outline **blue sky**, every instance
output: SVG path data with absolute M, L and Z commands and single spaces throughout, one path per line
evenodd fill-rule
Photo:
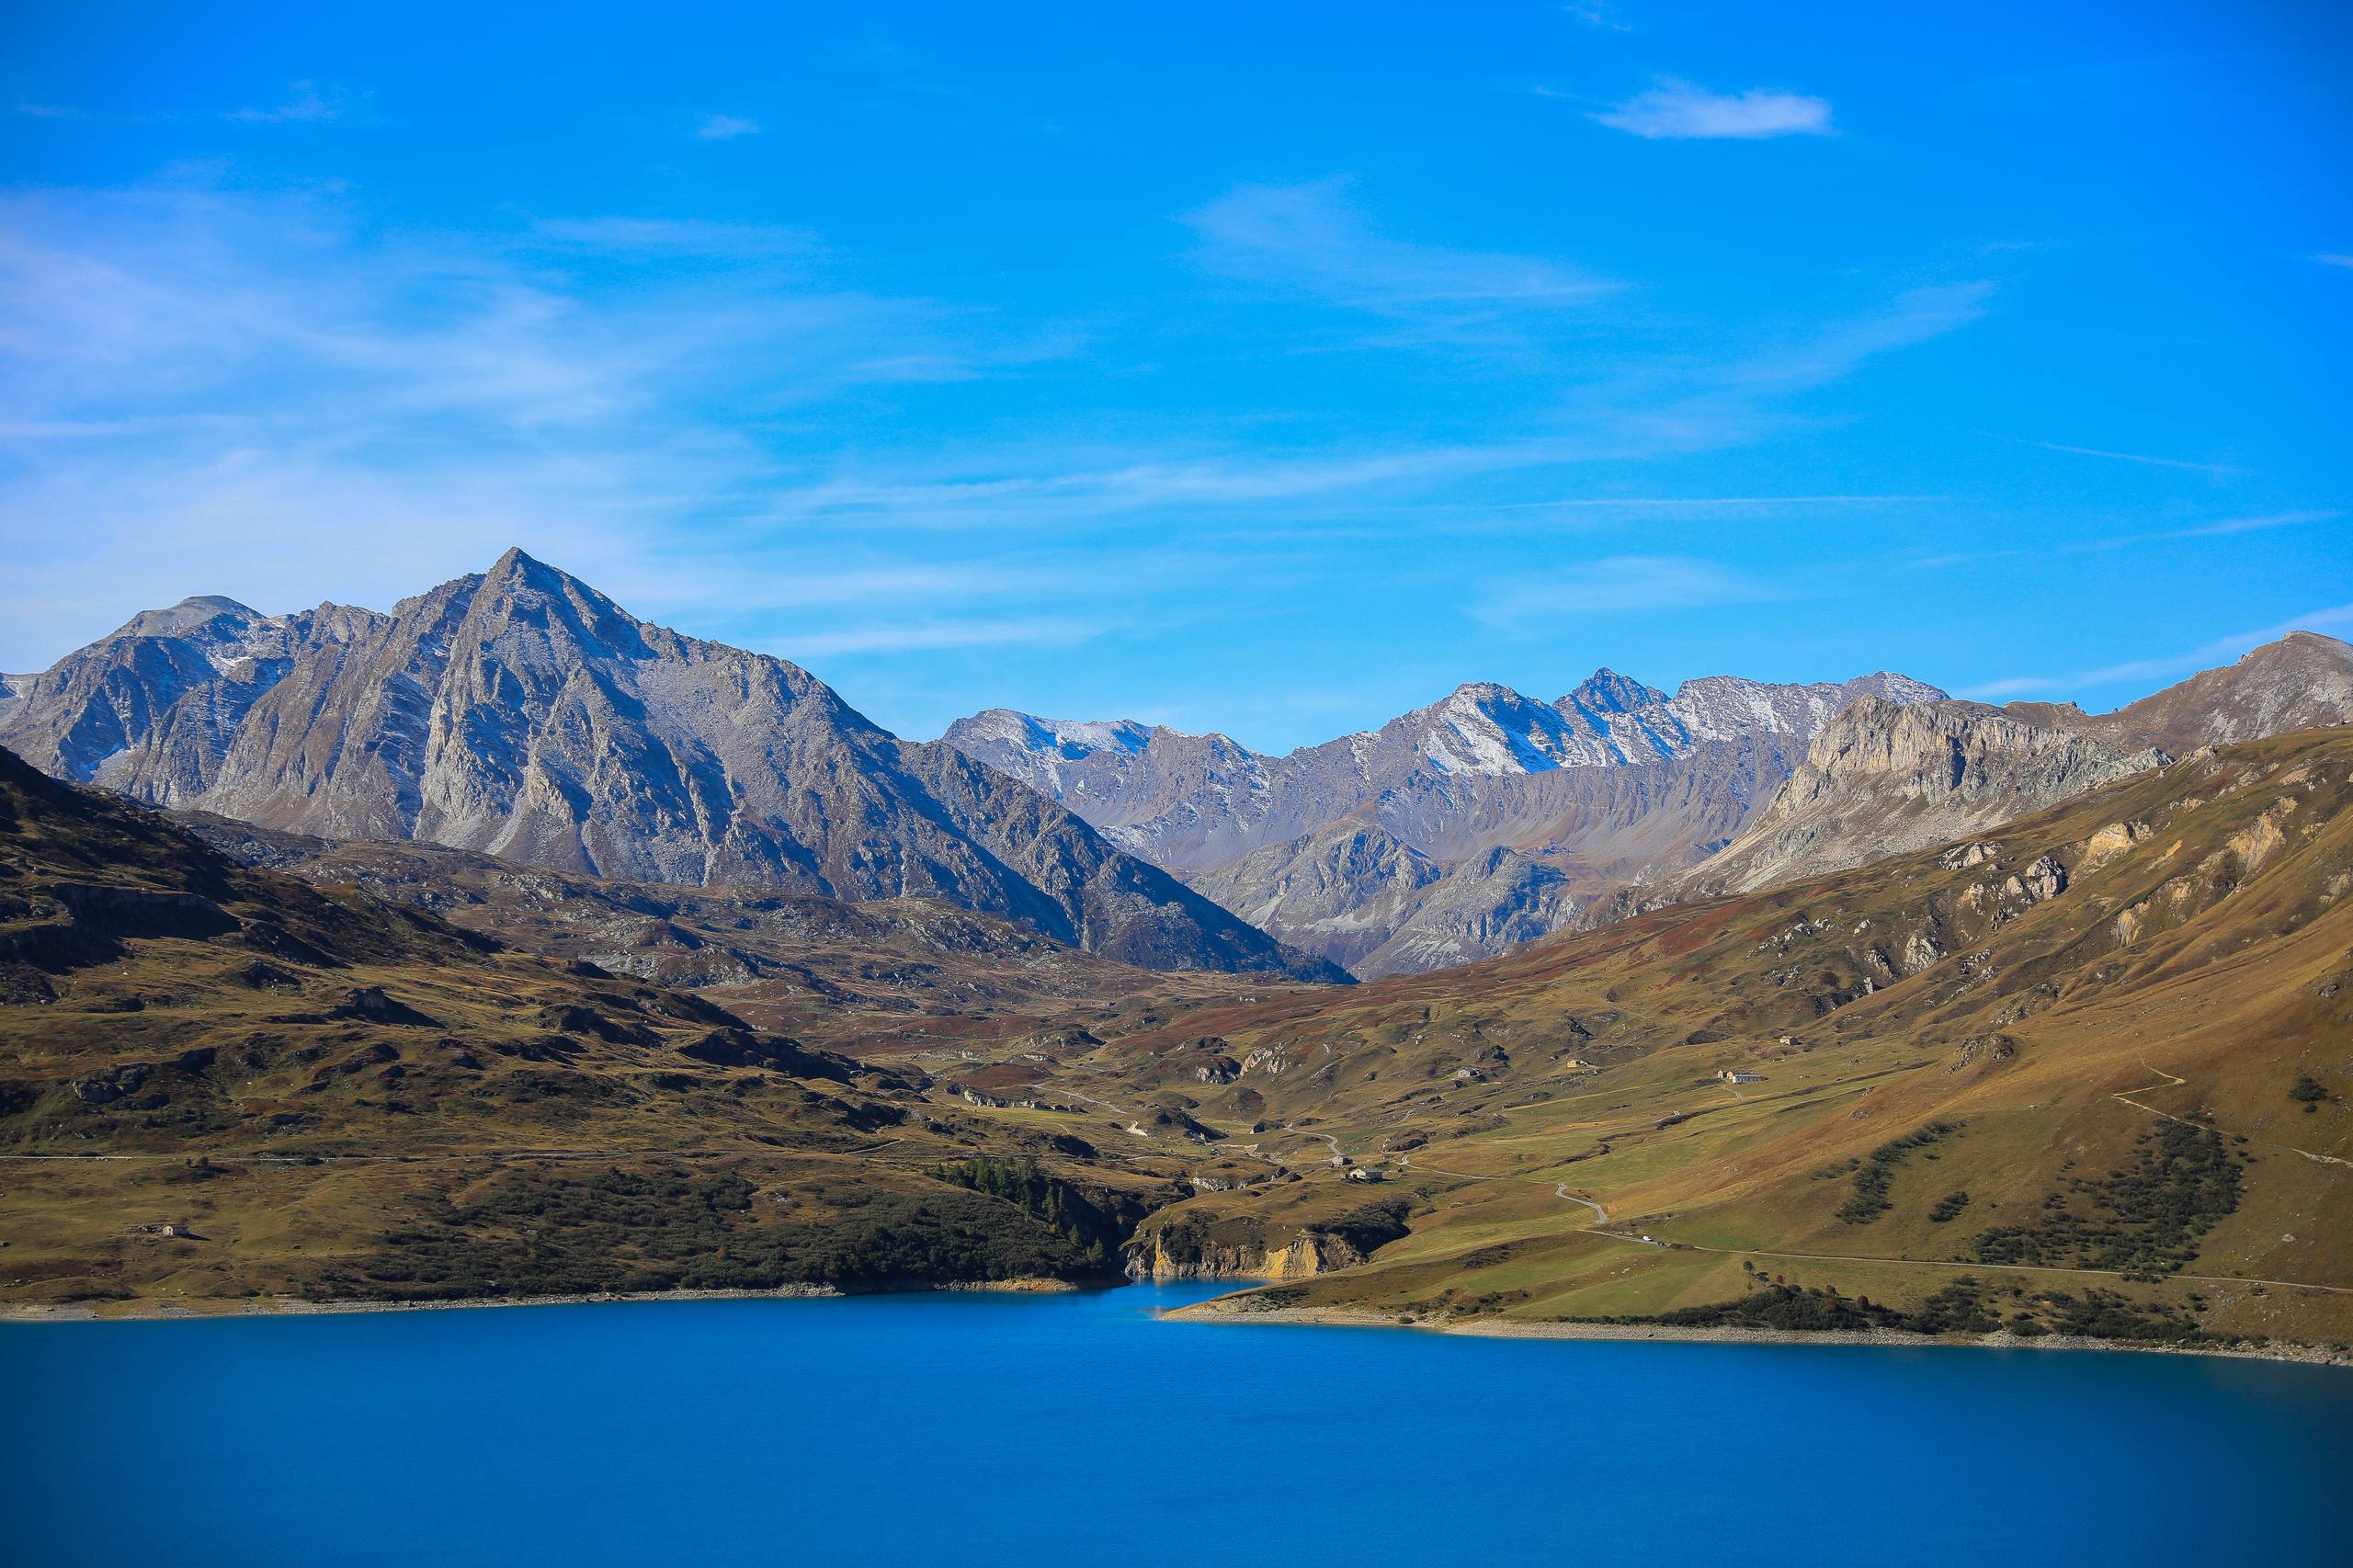
M 12 6 L 0 28 L 0 669 L 35 669 L 146 606 L 214 591 L 277 610 L 333 599 L 382 606 L 522 544 L 654 619 L 802 661 L 881 722 L 918 737 L 985 705 L 1221 729 L 1273 750 L 1366 726 L 1476 677 L 1554 696 L 1604 663 L 1661 686 L 1719 671 L 1795 680 L 1895 668 L 1968 694 L 2121 702 L 2295 624 L 2353 635 L 2353 26 L 2331 5 L 1753 6 L 1597 5 L 858 8 Z

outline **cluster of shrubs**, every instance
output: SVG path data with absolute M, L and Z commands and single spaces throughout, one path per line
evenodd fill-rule
M 1869 1223 L 1892 1209 L 1891 1188 L 1894 1168 L 1916 1150 L 1923 1149 L 1961 1131 L 1958 1122 L 1938 1121 L 1876 1147 L 1865 1161 L 1854 1164 L 1855 1195 L 1836 1211 L 1837 1218 L 1850 1224 Z
M 1408 1233 L 1406 1218 L 1411 1209 L 1411 1200 L 1402 1197 L 1386 1197 L 1326 1220 L 1313 1222 L 1309 1230 L 1335 1236 L 1368 1256 L 1379 1247 Z
M 2041 1216 L 2029 1223 L 1991 1229 L 1974 1239 L 1975 1257 L 1984 1263 L 2089 1267 L 2150 1278 L 2177 1272 L 2193 1260 L 2205 1232 L 2240 1206 L 2244 1154 L 2233 1151 L 2211 1128 L 2166 1119 L 2138 1139 L 2135 1162 L 2097 1180 L 2074 1178 L 2065 1191 L 2046 1195 Z
M 1006 1163 L 980 1155 L 931 1172 L 936 1179 L 1011 1203 L 1068 1241 L 1093 1272 L 1105 1272 L 1146 1210 L 1144 1205 L 1126 1194 L 1085 1190 L 1044 1172 L 1033 1156 Z
M 817 1195 L 830 1210 L 821 1218 L 794 1218 L 777 1203 L 755 1205 L 756 1187 L 739 1174 L 659 1166 L 588 1171 L 532 1168 L 503 1172 L 453 1204 L 419 1199 L 414 1222 L 383 1233 L 379 1249 L 342 1264 L 323 1282 L 332 1293 L 385 1299 L 439 1300 L 682 1290 L 765 1290 L 790 1284 L 876 1285 L 896 1281 L 974 1281 L 1038 1277 L 1099 1278 L 1110 1251 L 1093 1238 L 1078 1242 L 1017 1206 L 980 1191 L 944 1187 L 918 1194 L 855 1186 Z
M 1677 1309 L 1651 1317 L 1615 1317 L 1590 1321 L 1628 1324 L 1813 1331 L 1886 1329 L 1927 1335 L 1987 1335 L 2004 1329 L 2024 1337 L 2057 1335 L 2149 1343 L 2203 1344 L 2221 1342 L 2201 1330 L 2188 1309 L 2175 1304 L 2136 1301 L 2112 1291 L 2092 1289 L 2080 1297 L 2060 1290 L 1995 1290 L 1972 1276 L 1960 1276 L 1910 1311 L 1874 1302 L 1867 1296 L 1846 1297 L 1835 1287 L 1811 1287 L 1758 1275 L 1752 1288 L 1736 1300 Z

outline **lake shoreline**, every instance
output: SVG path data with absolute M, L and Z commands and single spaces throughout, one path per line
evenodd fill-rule
M 2127 1352 L 2262 1360 L 2302 1365 L 2353 1368 L 2353 1354 L 2320 1346 L 2277 1342 L 2258 1347 L 2183 1346 L 2063 1335 L 2019 1336 L 2005 1333 L 1966 1337 L 1909 1334 L 1895 1330 L 1811 1331 L 1572 1322 L 1526 1322 L 1483 1318 L 1440 1322 L 1425 1319 L 1409 1322 L 1392 1314 L 1340 1308 L 1260 1308 L 1233 1304 L 1234 1298 L 1220 1298 L 1161 1313 L 1163 1321 L 1201 1323 L 1398 1329 L 1479 1337 L 1582 1341 L 1660 1342 L 1859 1346 L 1885 1348 L 2017 1349 Z
M 199 1321 L 251 1317 L 286 1317 L 640 1302 L 776 1300 L 830 1300 L 875 1295 L 942 1293 L 1048 1294 L 1105 1288 L 1041 1278 L 994 1281 L 891 1282 L 864 1289 L 804 1283 L 767 1289 L 687 1290 L 627 1292 L 590 1292 L 424 1301 L 349 1299 L 309 1300 L 289 1297 L 245 1300 L 204 1299 L 188 1303 L 151 1301 L 62 1302 L 0 1306 L 0 1323 Z
M 1571 1322 L 1526 1322 L 1488 1318 L 1409 1322 L 1393 1314 L 1342 1308 L 1266 1308 L 1237 1304 L 1246 1297 L 1222 1296 L 1158 1313 L 1160 1321 L 1200 1323 L 1396 1329 L 1477 1337 L 1596 1342 L 1657 1342 L 1917 1348 L 2109 1351 L 2260 1360 L 2287 1364 L 2353 1368 L 2353 1353 L 2302 1343 L 2276 1342 L 2261 1347 L 2199 1346 L 2051 1335 L 2023 1337 L 2004 1333 L 1967 1337 L 1910 1334 L 1896 1330 L 1813 1331 Z M 642 1302 L 849 1299 L 861 1296 L 938 1293 L 1045 1294 L 1115 1288 L 1040 1278 L 994 1281 L 894 1281 L 857 1289 L 806 1283 L 765 1289 L 576 1293 L 438 1301 L 306 1300 L 285 1297 L 254 1301 L 74 1302 L 0 1306 L 0 1324 L 188 1321 Z

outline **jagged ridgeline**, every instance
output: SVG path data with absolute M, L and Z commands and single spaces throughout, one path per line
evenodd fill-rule
M 1882 673 L 1837 683 L 1779 684 L 1718 676 L 1688 681 L 1672 696 L 1606 669 L 1552 702 L 1478 683 L 1376 729 L 1271 757 L 1219 734 L 1196 735 L 1125 722 L 1073 723 L 995 709 L 957 722 L 945 739 L 1085 816 L 1118 846 L 1176 873 L 1229 910 L 1366 978 L 1460 965 L 1567 927 L 1591 928 L 1645 907 L 1765 886 L 1945 842 L 2211 746 L 2353 719 L 2353 647 L 2300 631 L 2109 715 L 2092 716 L 2066 704 L 1961 702 L 1907 676 Z
M 1147 969 L 1266 971 L 1328 982 L 1347 977 L 1330 963 L 1290 950 L 1153 866 L 1117 850 L 1077 817 L 944 744 L 904 743 L 875 726 L 797 665 L 644 624 L 580 581 L 512 550 L 484 574 L 458 579 L 381 613 L 339 606 L 278 618 L 210 597 L 144 615 L 39 676 L 9 677 L 0 703 L 0 743 L 55 777 L 98 784 L 150 805 L 188 808 L 332 839 L 424 840 L 565 871 L 673 884 L 767 886 L 851 900 L 926 896 L 1018 921 L 1050 937 Z

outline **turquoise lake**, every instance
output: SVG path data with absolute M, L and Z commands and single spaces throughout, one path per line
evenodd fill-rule
M 1485 1340 L 1405 1332 L 1154 1323 L 1152 1311 L 1212 1292 L 1144 1288 L 1046 1297 L 922 1295 L 807 1301 L 685 1301 L 211 1321 L 0 1325 L 2 1559 L 18 1568 L 52 1564 L 1041 1563 L 1347 1565 L 1480 1562 L 2268 1564 L 2353 1562 L 2344 1485 L 2353 1471 L 2353 1371 L 2210 1358 L 2078 1353 Z

